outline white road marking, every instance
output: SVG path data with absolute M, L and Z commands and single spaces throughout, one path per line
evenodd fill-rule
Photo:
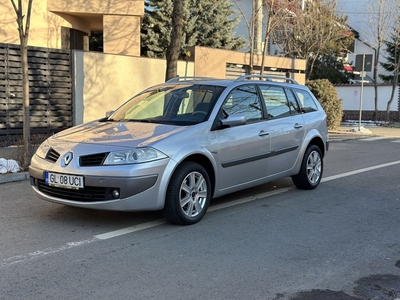
M 1 261 L 0 267 L 6 267 L 18 263 L 24 262 L 34 258 L 43 257 L 50 254 L 53 254 L 76 247 L 89 244 L 103 240 L 105 240 L 150 228 L 167 223 L 163 218 L 158 220 L 152 221 L 117 230 L 96 235 L 88 239 L 75 242 L 69 242 L 57 247 L 52 247 L 25 254 L 10 257 Z M 262 193 L 257 195 L 231 201 L 225 203 L 212 206 L 207 211 L 215 211 L 229 207 L 241 204 L 263 198 L 284 193 L 292 189 L 293 188 L 283 188 L 278 190 Z M 400 160 L 392 162 L 361 169 L 332 176 L 327 177 L 322 179 L 321 182 L 325 182 L 365 172 L 398 164 L 400 164 Z
M 214 211 L 218 210 L 237 205 L 252 201 L 263 198 L 283 193 L 288 191 L 292 188 L 282 188 L 277 190 L 276 190 L 259 194 L 254 196 L 250 196 L 248 197 L 235 200 L 224 203 L 211 206 L 207 211 L 208 212 Z
M 51 248 L 47 248 L 43 250 L 40 250 L 26 254 L 14 256 L 6 259 L 3 259 L 0 265 L 0 267 L 4 267 L 18 263 L 26 261 L 33 258 L 45 256 L 49 254 L 53 254 L 59 252 L 72 248 L 86 244 L 89 244 L 93 242 L 98 239 L 91 238 L 93 239 L 84 240 L 76 242 L 70 242 L 58 247 Z
M 321 179 L 321 182 L 324 182 L 332 180 L 349 176 L 365 172 L 373 170 L 390 166 L 398 164 L 400 164 L 400 160 L 398 161 L 396 161 L 379 165 L 374 166 L 357 170 L 352 171 L 328 177 Z
M 387 137 L 372 137 L 370 138 L 360 139 L 360 141 L 374 141 L 383 139 L 387 139 Z
M 166 223 L 166 221 L 162 219 L 158 219 L 160 220 L 157 220 L 140 224 L 129 227 L 114 231 L 105 233 L 103 234 L 96 235 L 93 237 L 97 240 L 104 240 L 113 238 L 119 236 L 143 230 L 149 228 L 153 227 Z

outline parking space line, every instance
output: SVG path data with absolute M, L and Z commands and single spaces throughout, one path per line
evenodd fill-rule
M 167 222 L 163 219 L 158 219 L 160 220 L 157 220 L 140 224 L 125 228 L 114 231 L 109 232 L 97 235 L 94 236 L 95 239 L 102 240 L 110 239 L 116 237 L 127 234 L 143 230 L 149 228 L 154 227 L 165 223 Z
M 360 139 L 360 141 L 374 141 L 378 140 L 387 139 L 387 137 L 372 137 L 370 138 Z
M 84 240 L 76 242 L 69 242 L 64 244 L 64 245 L 57 247 L 53 247 L 47 248 L 43 250 L 40 250 L 26 254 L 14 256 L 6 259 L 3 259 L 0 265 L 0 267 L 4 267 L 29 260 L 34 258 L 41 257 L 59 252 L 79 246 L 92 243 L 93 242 L 99 239 L 97 239 L 91 238 L 93 239 Z
M 349 176 L 354 175 L 365 172 L 373 170 L 390 166 L 398 164 L 400 164 L 400 160 L 398 161 L 396 161 L 379 165 L 374 166 L 348 172 L 336 175 L 331 176 L 324 178 L 322 178 L 321 182 L 324 182 L 332 180 Z
M 225 203 L 214 205 L 209 207 L 208 212 L 214 211 L 222 209 L 241 204 L 271 196 L 279 194 L 281 194 L 290 190 L 292 188 L 283 188 L 276 190 L 259 194 L 254 196 L 250 196 L 248 197 L 235 200 L 229 201 Z

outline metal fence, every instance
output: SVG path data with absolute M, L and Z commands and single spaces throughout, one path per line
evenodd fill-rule
M 72 65 L 71 60 L 72 56 L 70 50 L 66 50 L 32 47 L 28 47 L 28 53 L 29 75 L 30 89 L 29 93 L 30 97 L 30 120 L 31 134 L 39 133 L 44 134 L 50 134 L 72 126 L 73 121 L 72 108 Z M 20 52 L 19 45 L 7 44 L 0 43 L 0 141 L 10 140 L 22 136 L 23 124 L 22 71 L 20 61 Z

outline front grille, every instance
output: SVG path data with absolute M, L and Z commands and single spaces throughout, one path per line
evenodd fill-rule
M 54 163 L 57 161 L 60 156 L 60 154 L 52 148 L 50 148 L 46 156 L 46 159 Z
M 44 181 L 38 179 L 34 179 L 34 183 L 39 190 L 40 191 L 47 195 L 67 200 L 70 200 L 82 202 L 92 202 L 99 201 L 116 200 L 111 197 L 111 192 L 112 188 L 102 187 L 95 187 L 87 186 L 83 189 L 78 190 L 62 188 L 46 185 Z
M 79 162 L 80 166 L 86 167 L 95 166 L 101 166 L 109 153 L 109 152 L 105 153 L 102 153 L 90 155 L 82 156 L 80 157 Z

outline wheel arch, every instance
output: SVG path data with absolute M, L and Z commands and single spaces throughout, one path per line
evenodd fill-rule
M 321 151 L 322 157 L 324 157 L 326 152 L 326 148 L 324 142 L 322 138 L 318 136 L 314 136 L 309 142 L 306 148 L 307 150 L 311 145 L 315 145 L 319 147 Z
M 178 165 L 183 162 L 192 162 L 200 164 L 207 172 L 210 179 L 211 185 L 211 195 L 213 196 L 215 191 L 216 181 L 216 176 L 214 167 L 209 158 L 202 154 L 192 154 L 181 161 Z

